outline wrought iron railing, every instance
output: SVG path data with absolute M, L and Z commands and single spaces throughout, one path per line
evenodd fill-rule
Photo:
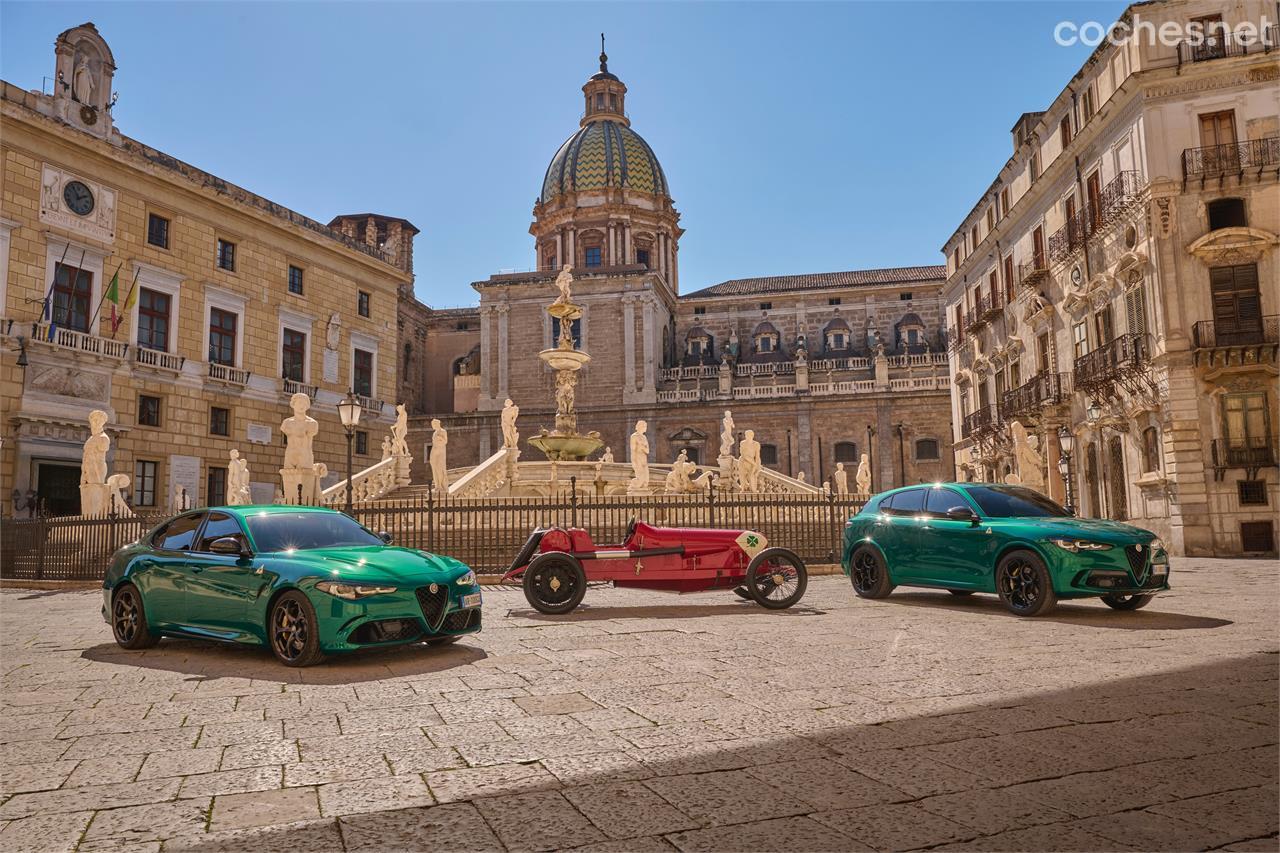
M 1278 465 L 1280 454 L 1276 436 L 1268 435 L 1212 439 L 1212 450 L 1214 468 L 1237 468 L 1256 469 Z
M 1178 45 L 1177 54 L 1179 66 L 1187 64 L 1265 53 L 1269 53 L 1278 47 L 1275 27 L 1269 27 L 1258 37 L 1244 37 L 1232 31 L 1220 28 L 1216 31 L 1207 32 L 1201 37 L 1185 40 Z
M 1113 224 L 1140 202 L 1145 183 L 1138 171 L 1121 171 L 1103 187 L 1096 203 L 1089 203 L 1087 220 L 1090 225 L 1090 235 L 1099 228 Z
M 994 431 L 999 422 L 995 408 L 991 406 L 986 406 L 978 409 L 964 417 L 962 421 L 962 436 L 967 438 L 980 436 Z
M 1117 337 L 1096 349 L 1075 359 L 1073 381 L 1076 390 L 1087 392 L 1107 389 L 1111 385 L 1147 368 L 1149 361 L 1149 338 L 1146 334 L 1128 333 Z
M 1236 321 L 1225 323 L 1212 320 L 1197 321 L 1193 326 L 1193 344 L 1196 349 L 1210 349 L 1224 347 L 1275 344 L 1280 343 L 1280 315 L 1267 315 L 1251 321 Z
M 1042 373 L 1035 376 L 1015 389 L 1005 392 L 999 403 L 999 417 L 1003 421 L 1037 416 L 1043 407 L 1061 403 L 1069 399 L 1071 384 L 1069 374 L 1059 373 Z
M 1221 178 L 1230 175 L 1243 175 L 1246 171 L 1255 170 L 1260 174 L 1269 168 L 1280 170 L 1280 135 L 1248 141 L 1185 149 L 1182 155 L 1183 180 Z
M 1049 276 L 1048 259 L 1043 252 L 1030 259 L 1019 264 L 1018 271 L 1018 279 L 1020 286 L 1028 288 L 1036 288 Z
M 1071 256 L 1074 252 L 1083 247 L 1089 233 L 1089 223 L 1085 209 L 1074 213 L 1067 218 L 1063 226 L 1049 236 L 1048 251 L 1051 263 L 1061 263 Z
M 956 327 L 952 326 L 947 328 L 946 333 L 947 351 L 954 352 L 958 350 L 964 341 L 963 333 Z
M 1003 310 L 1004 300 L 1000 293 L 994 294 L 979 294 L 975 300 L 974 307 L 970 310 L 965 312 L 964 319 L 966 331 L 972 332 L 983 327 Z

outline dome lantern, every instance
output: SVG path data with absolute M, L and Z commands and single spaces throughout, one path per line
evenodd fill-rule
M 601 32 L 601 50 L 599 71 L 591 77 L 583 87 L 585 101 L 584 110 L 580 123 L 583 127 L 594 121 L 606 119 L 629 125 L 625 109 L 626 86 L 613 74 L 607 68 L 607 55 L 604 49 L 604 34 Z

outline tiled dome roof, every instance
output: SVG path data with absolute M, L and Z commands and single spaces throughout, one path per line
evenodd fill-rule
M 547 169 L 540 199 L 546 203 L 562 193 L 614 187 L 620 187 L 661 196 L 670 196 L 665 176 L 653 151 L 640 135 L 624 124 L 607 119 L 590 122 L 562 144 Z

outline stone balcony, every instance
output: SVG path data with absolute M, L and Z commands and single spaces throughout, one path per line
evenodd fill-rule
M 165 373 L 178 374 L 182 372 L 186 360 L 184 356 L 145 347 L 137 346 L 133 350 L 134 361 L 137 366 Z
M 223 385 L 242 388 L 248 385 L 250 375 L 250 371 L 219 363 L 209 362 L 207 368 L 207 375 L 210 380 Z
M 127 342 L 97 336 L 48 323 L 38 322 L 30 324 L 31 332 L 30 342 L 35 345 L 87 355 L 99 359 L 123 360 L 127 355 L 129 347 Z
M 661 369 L 660 374 L 659 402 L 691 402 L 774 399 L 801 396 L 818 397 L 918 391 L 946 391 L 950 386 L 945 352 L 928 354 L 887 356 L 880 360 L 864 357 L 849 357 L 739 364 L 735 366 L 698 365 Z M 694 387 L 680 387 L 688 382 Z

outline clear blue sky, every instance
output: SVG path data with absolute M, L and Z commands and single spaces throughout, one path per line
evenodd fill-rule
M 583 81 L 596 70 L 599 31 L 607 32 L 610 67 L 629 87 L 628 113 L 664 166 L 682 220 L 681 283 L 685 292 L 735 277 L 941 263 L 939 249 L 1011 153 L 1009 131 L 1020 113 L 1045 107 L 1082 63 L 1090 49 L 1058 47 L 1051 34 L 1059 20 L 1112 22 L 1123 3 L 521 3 L 0 3 L 0 77 L 33 89 L 53 70 L 52 41 L 64 29 L 92 19 L 111 46 L 118 62 L 116 122 L 122 132 L 316 219 L 368 210 L 408 218 L 420 228 L 415 259 L 418 298 L 440 307 L 474 303 L 470 282 L 502 269 L 532 265 L 531 210 L 547 163 L 561 142 L 577 128 Z

